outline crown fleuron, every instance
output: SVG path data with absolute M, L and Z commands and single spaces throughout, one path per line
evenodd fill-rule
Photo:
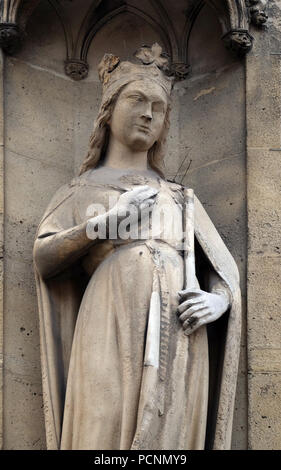
M 157 82 L 165 91 L 169 95 L 171 91 L 173 83 L 173 78 L 170 71 L 170 63 L 169 56 L 163 52 L 161 47 L 156 43 L 151 46 L 143 46 L 135 52 L 134 56 L 141 62 L 141 64 L 137 64 L 127 61 L 121 62 L 118 56 L 110 54 L 105 54 L 99 65 L 98 70 L 100 79 L 103 85 L 103 91 L 104 95 L 109 95 L 122 86 L 133 81 L 147 79 L 151 79 Z
M 141 61 L 145 65 L 149 65 L 154 64 L 161 70 L 166 74 L 170 76 L 171 75 L 170 68 L 170 58 L 168 54 L 162 51 L 162 47 L 158 43 L 154 43 L 150 48 L 150 46 L 144 45 L 134 53 L 135 57 Z

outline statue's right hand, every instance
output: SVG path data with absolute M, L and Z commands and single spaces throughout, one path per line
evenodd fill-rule
M 113 208 L 113 212 L 119 216 L 125 216 L 128 211 L 129 213 L 132 208 L 132 206 L 140 211 L 139 212 L 152 206 L 155 202 L 156 197 L 158 190 L 147 185 L 138 186 L 131 190 L 129 190 L 122 194 L 116 204 Z
M 128 213 L 138 211 L 137 215 L 138 217 L 136 223 L 141 217 L 142 211 L 151 207 L 154 203 L 158 190 L 147 186 L 138 186 L 131 190 L 127 191 L 120 196 L 117 202 L 109 212 L 88 219 L 86 223 L 86 235 L 88 239 L 95 240 L 98 238 L 103 240 L 107 235 L 107 229 L 110 224 L 118 224 L 128 216 Z

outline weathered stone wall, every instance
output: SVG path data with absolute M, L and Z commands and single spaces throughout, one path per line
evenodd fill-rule
M 204 6 L 189 37 L 189 56 L 192 72 L 188 79 L 177 84 L 174 91 L 172 121 L 166 161 L 167 175 L 194 188 L 236 260 L 240 271 L 244 308 L 246 303 L 247 237 L 246 194 L 249 214 L 248 227 L 250 250 L 248 260 L 249 292 L 248 296 L 249 402 L 249 416 L 247 408 L 246 314 L 244 309 L 240 369 L 236 402 L 232 445 L 234 449 L 247 449 L 247 430 L 250 423 L 249 443 L 252 448 L 278 447 L 277 427 L 281 418 L 276 417 L 280 411 L 280 362 L 279 355 L 280 341 L 277 306 L 279 257 L 277 204 L 278 160 L 280 145 L 280 112 L 275 105 L 280 93 L 280 24 L 277 19 L 270 21 L 269 31 L 253 31 L 256 46 L 247 58 L 245 78 L 245 60 L 235 58 L 223 46 L 219 24 L 212 10 Z M 54 191 L 76 174 L 87 150 L 88 140 L 99 105 L 101 90 L 97 74 L 97 65 L 104 52 L 111 52 L 127 60 L 141 43 L 163 42 L 157 31 L 138 17 L 127 12 L 113 18 L 96 34 L 88 52 L 89 74 L 85 80 L 74 82 L 64 74 L 63 66 L 66 55 L 64 30 L 49 1 L 41 1 L 28 23 L 27 34 L 22 50 L 12 57 L 6 57 L 4 67 L 4 87 L 5 159 L 4 176 L 5 198 L 4 377 L 4 449 L 39 449 L 45 447 L 42 401 L 37 304 L 32 265 L 32 248 L 36 227 Z M 79 9 L 76 2 L 65 2 L 74 30 L 79 26 Z M 175 28 L 182 26 L 177 22 L 181 12 L 174 8 L 172 18 Z M 189 169 L 185 177 L 183 168 L 178 170 L 185 156 Z M 273 14 L 280 3 L 276 1 L 273 6 Z M 82 4 L 85 9 L 90 4 L 88 0 Z M 265 285 L 260 289 L 261 276 Z M 262 239 L 267 246 L 259 246 Z
M 248 223 L 248 363 L 249 413 L 248 417 L 249 427 L 249 449 L 281 449 L 281 339 L 280 316 L 281 294 L 280 232 L 281 182 L 280 158 L 281 152 L 281 98 L 280 94 L 281 74 L 280 60 L 281 56 L 281 1 L 270 2 L 268 30 L 255 33 L 255 47 L 246 60 L 247 131 L 247 183 Z
M 32 252 L 35 233 L 39 221 L 52 195 L 58 187 L 70 180 L 73 174 L 73 82 L 62 74 L 57 73 L 52 62 L 64 60 L 64 43 L 60 24 L 50 8 L 43 8 L 40 22 L 49 28 L 51 39 L 48 37 L 42 42 L 35 43 L 39 33 L 35 22 L 31 22 L 26 45 L 16 57 L 5 59 L 5 225 L 5 229 L 4 352 L 4 449 L 39 449 L 45 446 L 42 400 L 37 301 L 32 262 Z
M 0 155 L 1 181 L 0 185 L 1 189 L 0 204 L 1 222 L 0 227 L 0 243 L 1 249 L 0 262 L 1 260 L 0 269 L 0 312 L 3 312 L 0 316 L 0 448 L 2 448 L 3 440 L 3 368 L 4 364 L 3 357 L 3 352 L 4 348 L 3 341 L 3 313 L 4 309 L 3 300 L 3 280 L 4 276 L 3 255 L 4 236 L 3 232 L 4 210 L 4 199 L 3 195 L 4 187 L 3 175 L 4 153 L 4 65 L 3 54 L 0 50 Z

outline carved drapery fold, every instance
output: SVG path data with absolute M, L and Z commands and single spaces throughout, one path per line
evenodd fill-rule
M 125 12 L 138 16 L 155 30 L 162 42 L 164 47 L 171 57 L 172 69 L 178 79 L 185 79 L 189 72 L 188 51 L 188 43 L 191 31 L 199 13 L 205 4 L 209 5 L 214 11 L 221 26 L 222 39 L 228 49 L 239 56 L 245 55 L 253 46 L 253 38 L 249 31 L 250 24 L 260 27 L 265 25 L 267 18 L 266 8 L 268 0 L 190 0 L 187 5 L 185 26 L 181 38 L 176 34 L 169 13 L 161 1 L 150 0 L 151 7 L 150 12 L 145 11 L 143 5 L 133 6 L 121 1 L 117 7 L 115 2 L 111 3 L 100 0 L 93 0 L 82 20 L 76 36 L 72 32 L 69 19 L 65 13 L 61 0 L 47 0 L 56 12 L 63 28 L 66 46 L 65 73 L 76 81 L 87 77 L 89 67 L 87 61 L 87 57 L 90 46 L 96 34 L 108 21 Z M 25 27 L 28 19 L 40 0 L 0 0 L 0 45 L 7 54 L 13 54 L 18 50 L 25 35 Z

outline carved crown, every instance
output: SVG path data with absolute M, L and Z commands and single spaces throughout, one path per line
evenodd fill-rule
M 134 55 L 140 64 L 127 61 L 121 62 L 119 57 L 111 54 L 105 54 L 98 67 L 99 76 L 103 86 L 103 93 L 107 95 L 114 93 L 114 90 L 130 82 L 138 80 L 149 79 L 156 81 L 165 91 L 169 95 L 171 91 L 173 83 L 173 78 L 170 66 L 169 56 L 163 52 L 161 47 L 156 43 L 151 46 L 152 47 L 146 45 L 137 50 Z

